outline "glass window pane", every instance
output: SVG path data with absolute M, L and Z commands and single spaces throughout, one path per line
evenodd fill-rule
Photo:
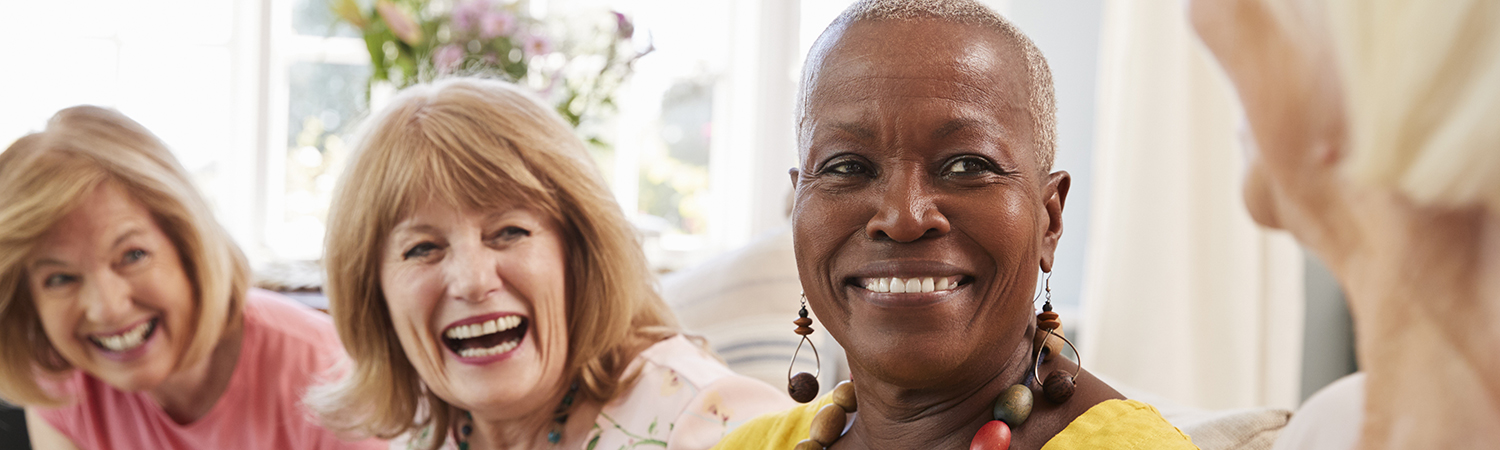
M 292 27 L 297 34 L 313 36 L 332 37 L 362 37 L 353 26 L 341 21 L 332 9 L 333 0 L 295 0 L 292 13 Z M 364 4 L 369 2 L 361 2 L 363 7 L 369 6 Z
M 336 181 L 348 156 L 347 137 L 358 116 L 366 107 L 365 85 L 369 75 L 368 65 L 337 64 L 316 62 L 298 62 L 290 65 L 288 76 L 289 89 L 285 168 L 285 198 L 282 224 L 272 224 L 271 246 L 280 256 L 302 259 L 316 258 L 321 252 L 326 215 Z

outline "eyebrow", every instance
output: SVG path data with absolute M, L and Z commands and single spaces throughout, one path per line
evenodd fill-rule
M 931 133 L 931 138 L 935 140 L 946 138 L 954 133 L 967 128 L 980 128 L 986 131 L 991 131 L 995 127 L 994 123 L 987 121 L 970 118 L 959 118 L 948 121 Z
M 414 224 L 404 224 L 396 226 L 391 232 L 389 236 L 393 238 L 400 234 L 426 233 L 427 234 L 438 234 L 437 228 L 431 225 L 420 223 Z
M 866 126 L 858 123 L 848 122 L 842 122 L 831 125 L 832 128 L 841 131 L 851 134 L 860 139 L 865 140 L 873 139 L 876 135 L 874 131 Z
M 31 263 L 29 268 L 32 270 L 36 270 L 46 266 L 52 266 L 67 267 L 67 264 L 59 260 L 50 258 L 42 258 Z
M 144 229 L 138 228 L 133 228 L 119 236 L 115 240 L 111 246 L 111 248 L 115 248 L 125 241 L 132 237 L 146 233 Z

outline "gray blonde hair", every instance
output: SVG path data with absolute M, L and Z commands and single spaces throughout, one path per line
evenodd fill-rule
M 353 369 L 339 382 L 314 389 L 307 401 L 330 428 L 350 434 L 392 438 L 408 431 L 430 429 L 429 448 L 442 446 L 456 410 L 426 388 L 392 330 L 392 320 L 380 284 L 381 253 L 389 232 L 428 198 L 481 210 L 520 202 L 556 220 L 563 230 L 568 282 L 566 305 L 569 349 L 563 376 L 580 382 L 578 396 L 603 402 L 613 399 L 634 377 L 622 377 L 631 359 L 629 342 L 657 341 L 678 333 L 676 319 L 651 285 L 652 278 L 634 230 L 595 169 L 583 143 L 552 109 L 508 82 L 457 78 L 407 88 L 364 124 L 330 210 L 326 243 L 327 293 L 339 335 L 353 362 Z
M 65 402 L 42 389 L 35 377 L 40 373 L 58 375 L 72 368 L 45 338 L 26 280 L 25 262 L 40 238 L 101 184 L 115 182 L 135 200 L 143 204 L 176 247 L 193 290 L 198 315 L 190 341 L 176 367 L 190 367 L 210 355 L 226 328 L 237 321 L 250 285 L 249 263 L 226 231 L 216 222 L 208 205 L 191 183 L 189 175 L 161 141 L 139 124 L 113 110 L 90 106 L 79 106 L 58 111 L 43 131 L 22 137 L 0 155 L 0 398 L 19 405 L 54 406 Z

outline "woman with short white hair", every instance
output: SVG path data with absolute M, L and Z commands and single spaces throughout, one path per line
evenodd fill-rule
M 1357 440 L 1362 448 L 1500 448 L 1500 294 L 1500 72 L 1500 4 L 1486 0 L 1201 0 L 1192 2 L 1191 15 L 1196 30 L 1235 85 L 1252 131 L 1244 195 L 1251 217 L 1265 226 L 1286 229 L 1321 258 L 1344 286 L 1355 326 L 1357 354 L 1365 380 L 1338 384 L 1308 401 L 1277 444 L 1283 448 L 1348 448 Z M 1363 412 L 1364 421 L 1342 419 Z

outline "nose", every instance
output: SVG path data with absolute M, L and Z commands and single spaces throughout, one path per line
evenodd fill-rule
M 893 173 L 886 179 L 878 200 L 877 210 L 866 226 L 867 237 L 876 240 L 890 240 L 898 242 L 912 242 L 920 239 L 946 235 L 950 230 L 950 223 L 944 214 L 939 210 L 931 184 L 920 167 Z
M 83 285 L 79 298 L 84 310 L 85 318 L 90 322 L 100 324 L 113 324 L 124 317 L 130 310 L 132 293 L 128 282 L 117 274 L 106 269 L 93 274 Z
M 475 243 L 467 245 L 454 245 L 449 256 L 445 261 L 446 283 L 446 295 L 449 299 L 468 302 L 482 302 L 501 290 L 503 286 L 497 271 L 496 262 L 481 244 Z

